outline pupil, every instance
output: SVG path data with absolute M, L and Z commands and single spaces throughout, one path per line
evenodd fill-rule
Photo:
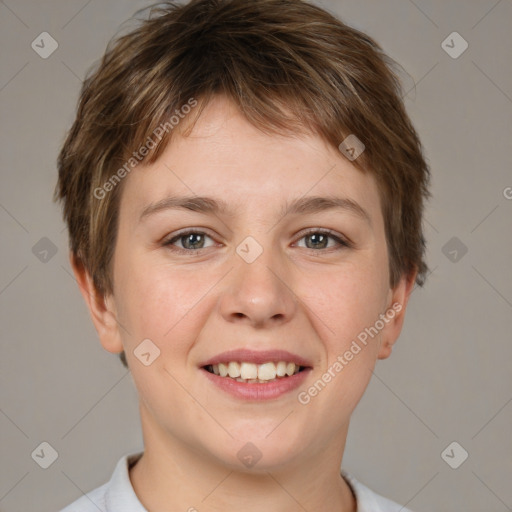
M 198 242 L 197 240 L 194 244 L 194 237 L 198 237 L 200 240 L 201 236 L 202 235 L 195 233 L 191 233 L 193 234 L 189 234 L 186 238 L 185 236 L 187 242 L 185 245 L 187 248 L 187 245 L 190 241 L 190 245 L 194 246 L 198 243 L 200 243 L 200 241 Z
M 318 246 L 324 247 L 325 245 L 325 240 L 328 238 L 324 236 L 326 235 L 320 234 L 313 234 L 308 236 L 313 240 L 319 237 L 321 237 L 322 238 L 324 243 L 320 244 L 322 245 L 316 244 L 314 242 L 313 247 L 320 247 Z

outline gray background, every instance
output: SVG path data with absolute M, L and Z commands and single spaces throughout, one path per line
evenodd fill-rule
M 511 0 L 433 1 L 425 0 L 348 1 L 325 0 L 319 3 L 353 26 L 369 33 L 405 68 L 406 105 L 422 139 L 433 173 L 433 198 L 427 208 L 428 263 L 432 271 L 425 288 L 414 290 L 404 330 L 389 360 L 378 362 L 374 377 L 352 420 L 343 466 L 371 488 L 419 512 L 435 511 L 496 512 L 512 510 L 512 379 L 510 369 L 512 350 L 512 188 L 511 142 L 512 110 L 511 36 L 512 6 Z M 50 201 L 56 179 L 56 155 L 73 118 L 81 80 L 124 20 L 147 3 L 142 1 L 56 0 L 6 0 L 0 2 L 0 74 L 1 161 L 0 220 L 2 239 L 0 278 L 1 373 L 0 390 L 0 511 L 52 512 L 108 480 L 119 456 L 142 449 L 136 394 L 130 376 L 116 357 L 103 351 L 71 273 L 67 257 L 67 236 L 58 207 Z M 48 59 L 42 59 L 30 46 L 42 31 L 48 31 L 60 46 Z M 470 455 L 458 469 L 452 469 L 440 455 L 451 442 L 457 441 Z M 58 459 L 45 471 L 30 456 L 43 440 L 58 452 Z M 467 50 L 455 60 L 440 45 L 455 30 L 470 44 Z M 461 447 L 448 454 L 452 462 L 460 459 Z M 51 247 L 45 236 L 55 245 L 56 254 L 40 252 Z M 448 41 L 458 51 L 461 43 Z

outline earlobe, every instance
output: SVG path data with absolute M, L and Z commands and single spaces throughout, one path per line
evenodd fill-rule
M 80 258 L 70 251 L 69 257 L 72 268 L 81 293 L 89 310 L 91 317 L 103 347 L 109 352 L 116 353 L 123 351 L 123 347 L 117 321 L 115 309 L 112 296 L 103 296 L 97 289 L 92 278 L 89 274 Z
M 403 275 L 396 287 L 391 290 L 391 298 L 386 310 L 386 316 L 389 320 L 381 334 L 381 343 L 378 354 L 378 359 L 387 359 L 391 354 L 393 346 L 400 334 L 403 326 L 407 304 L 415 283 L 417 272 L 415 271 L 407 275 Z

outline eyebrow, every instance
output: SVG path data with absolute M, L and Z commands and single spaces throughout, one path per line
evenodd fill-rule
M 308 196 L 298 198 L 285 204 L 281 211 L 281 218 L 290 215 L 303 215 L 317 213 L 335 209 L 341 209 L 355 214 L 370 224 L 371 224 L 371 218 L 365 209 L 358 203 L 352 199 L 333 196 L 321 197 L 323 196 Z M 140 221 L 147 217 L 162 211 L 176 209 L 184 209 L 206 214 L 221 214 L 232 217 L 235 216 L 233 212 L 225 201 L 203 196 L 171 196 L 151 204 L 144 208 L 140 216 Z

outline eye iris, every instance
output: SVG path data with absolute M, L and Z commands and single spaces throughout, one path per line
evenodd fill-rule
M 318 239 L 320 236 L 321 240 L 321 245 L 313 243 L 313 247 L 309 247 L 308 243 L 306 241 L 306 245 L 310 248 L 316 248 L 320 247 L 322 248 L 326 247 L 327 239 L 329 238 L 325 235 L 320 233 L 316 233 L 308 235 L 307 234 L 306 240 L 310 239 L 313 240 Z
M 196 243 L 197 244 L 201 244 L 201 242 L 204 242 L 203 235 L 196 233 L 190 233 L 190 234 L 183 236 L 181 239 L 185 248 L 197 248 L 199 247 L 195 247 Z M 198 241 L 194 242 L 194 236 L 200 239 L 198 243 Z M 192 242 L 189 245 L 188 242 Z M 190 247 L 191 244 L 194 247 Z

